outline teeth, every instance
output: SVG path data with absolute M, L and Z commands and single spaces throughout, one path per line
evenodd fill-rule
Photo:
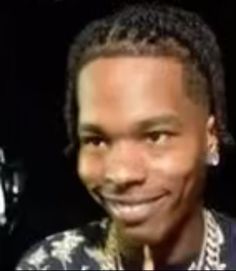
M 147 203 L 133 204 L 128 204 L 112 203 L 108 205 L 110 205 L 110 209 L 117 215 L 121 213 L 126 213 L 126 214 L 138 212 L 142 210 L 142 209 L 147 207 L 148 204 Z

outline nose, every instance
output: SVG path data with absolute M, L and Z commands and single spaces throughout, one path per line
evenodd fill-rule
M 129 186 L 133 184 L 141 184 L 145 179 L 145 166 L 142 152 L 140 148 L 133 143 L 127 142 L 122 142 L 112 147 L 106 161 L 106 170 L 105 175 L 106 181 L 110 183 L 120 187 Z

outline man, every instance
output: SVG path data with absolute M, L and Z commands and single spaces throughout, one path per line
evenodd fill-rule
M 77 37 L 70 51 L 68 70 L 69 74 L 69 84 L 66 111 L 68 125 L 72 146 L 77 154 L 77 172 L 94 199 L 105 208 L 110 218 L 99 223 L 93 223 L 82 229 L 62 233 L 50 237 L 29 251 L 19 265 L 17 269 L 56 270 L 74 269 L 81 270 L 153 270 L 159 269 L 206 270 L 236 269 L 236 223 L 213 211 L 206 210 L 203 205 L 203 194 L 206 181 L 207 166 L 216 167 L 220 161 L 220 147 L 231 144 L 232 140 L 227 130 L 224 103 L 224 83 L 220 52 L 213 33 L 198 16 L 180 9 L 166 6 L 131 6 L 112 16 L 92 23 Z

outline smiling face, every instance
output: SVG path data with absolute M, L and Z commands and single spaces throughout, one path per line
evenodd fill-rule
M 78 173 L 92 195 L 104 207 L 126 236 L 145 243 L 161 241 L 187 214 L 196 212 L 202 206 L 201 197 L 204 184 L 205 161 L 208 148 L 215 138 L 213 132 L 214 118 L 208 115 L 208 111 L 203 105 L 194 103 L 187 95 L 184 69 L 182 64 L 174 58 L 162 57 L 112 57 L 110 58 L 100 58 L 91 62 L 84 67 L 78 77 L 78 104 L 80 111 L 78 122 L 78 134 L 80 142 L 80 147 L 78 155 Z

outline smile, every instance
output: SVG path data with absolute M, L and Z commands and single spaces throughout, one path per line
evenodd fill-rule
M 141 222 L 149 218 L 156 209 L 159 204 L 164 197 L 164 195 L 162 195 L 157 197 L 149 199 L 141 200 L 128 200 L 130 201 L 115 200 L 105 199 L 106 205 L 108 211 L 113 217 L 126 223 L 136 223 Z

